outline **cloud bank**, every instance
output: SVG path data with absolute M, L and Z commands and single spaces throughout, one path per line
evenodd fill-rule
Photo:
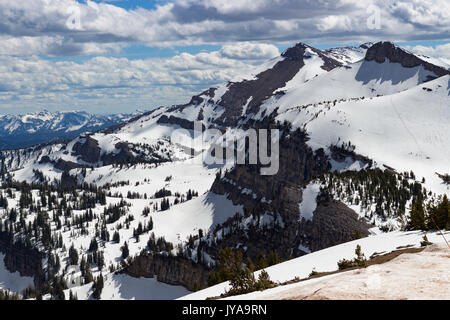
M 21 1 L 0 1 L 0 36 L 14 38 L 16 42 L 31 43 L 30 37 L 35 37 L 44 44 L 31 46 L 37 52 L 53 55 L 85 54 L 109 49 L 114 45 L 138 42 L 151 46 L 166 46 L 249 41 L 266 42 L 292 42 L 300 39 L 304 41 L 319 40 L 335 42 L 340 41 L 386 39 L 397 40 L 434 39 L 448 39 L 450 27 L 450 2 L 438 0 L 402 0 L 394 2 L 379 0 L 323 0 L 317 1 L 277 0 L 178 0 L 158 5 L 152 10 L 139 8 L 128 11 L 111 3 L 98 3 L 91 1 L 80 3 L 74 0 L 21 0 Z M 368 22 L 374 14 L 379 15 L 379 26 L 372 28 Z M 10 53 L 14 54 L 15 49 L 13 46 Z
M 132 60 L 125 57 L 121 58 L 97 56 L 82 62 L 45 60 L 37 56 L 24 57 L 20 56 L 0 55 L 0 102 L 4 112 L 14 112 L 18 108 L 27 111 L 43 109 L 56 110 L 60 108 L 81 109 L 98 112 L 125 112 L 130 105 L 142 108 L 146 108 L 185 102 L 188 97 L 207 87 L 221 83 L 248 71 L 255 65 L 280 54 L 275 46 L 266 44 L 237 43 L 224 46 L 218 51 L 203 52 L 196 54 L 182 53 L 170 58 L 153 58 Z
M 45 108 L 82 108 L 90 111 L 119 110 L 130 106 L 145 107 L 182 102 L 190 95 L 204 88 L 225 81 L 259 63 L 280 53 L 273 43 L 294 43 L 298 40 L 317 43 L 337 43 L 385 40 L 401 41 L 424 40 L 448 41 L 450 26 L 450 2 L 438 0 L 401 0 L 394 2 L 382 0 L 190 0 L 156 1 L 153 9 L 125 9 L 115 5 L 114 1 L 36 0 L 2 0 L 0 4 L 0 80 L 0 112 Z M 183 53 L 165 59 L 155 58 L 137 60 L 111 57 L 136 44 L 151 47 L 166 47 L 202 45 L 219 45 L 216 51 L 193 54 Z M 449 49 L 447 45 L 434 47 L 417 46 L 409 49 L 425 55 L 440 56 L 441 61 L 447 61 Z M 85 57 L 80 62 L 75 57 Z

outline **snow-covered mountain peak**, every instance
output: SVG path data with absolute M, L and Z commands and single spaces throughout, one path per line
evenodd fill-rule
M 300 42 L 295 45 L 285 50 L 281 55 L 283 57 L 288 59 L 297 60 L 302 60 L 306 49 L 311 48 L 310 46 L 302 42 Z
M 437 66 L 423 60 L 417 56 L 403 48 L 398 46 L 393 43 L 388 41 L 384 42 L 380 41 L 369 48 L 366 53 L 365 58 L 366 61 L 374 61 L 378 63 L 383 63 L 387 60 L 396 63 L 400 63 L 403 67 L 410 68 L 421 66 L 430 71 L 434 73 L 436 77 L 443 76 L 450 73 L 450 72 L 444 68 Z

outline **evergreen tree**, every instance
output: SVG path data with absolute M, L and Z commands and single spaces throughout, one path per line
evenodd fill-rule
M 450 204 L 446 194 L 444 194 L 444 195 L 441 202 L 437 205 L 436 212 L 436 217 L 435 222 L 439 228 L 443 229 L 446 228 L 449 221 L 450 211 Z
M 271 266 L 282 262 L 282 260 L 280 259 L 276 250 L 272 250 L 274 251 L 270 252 L 268 259 L 268 265 Z
M 119 232 L 115 231 L 113 235 L 112 241 L 115 243 L 120 243 L 120 236 Z
M 263 269 L 260 273 L 257 280 L 255 289 L 258 290 L 263 290 L 271 288 L 275 286 L 275 284 L 274 282 L 270 280 L 270 277 L 266 270 Z
M 69 250 L 69 261 L 71 265 L 77 265 L 78 263 L 78 253 L 74 246 L 74 244 L 73 243 Z
M 356 257 L 354 261 L 358 267 L 366 267 L 367 260 L 366 260 L 365 256 L 362 252 L 360 245 L 357 245 L 356 249 L 355 250 Z
M 126 241 L 122 247 L 121 246 L 122 255 L 122 259 L 126 259 L 129 255 L 129 250 L 127 242 Z
M 69 300 L 78 300 L 77 296 L 75 293 L 74 295 L 71 289 L 69 292 Z
M 255 265 L 251 259 L 252 258 L 248 257 L 247 260 L 246 266 L 253 272 L 256 270 L 256 266 Z
M 228 293 L 233 295 L 244 294 L 255 290 L 256 286 L 256 280 L 253 274 L 248 267 L 241 267 L 233 273 L 230 280 L 230 284 L 231 288 Z
M 95 237 L 91 240 L 89 248 L 90 253 L 91 252 L 97 251 L 98 249 L 98 243 Z
M 423 205 L 422 201 L 416 201 L 415 204 L 414 202 L 410 211 L 410 215 L 408 223 L 408 226 L 407 226 L 409 230 L 425 230 L 425 217 Z
M 99 300 L 101 297 L 101 293 L 104 286 L 104 280 L 102 274 L 100 274 L 96 279 L 94 282 L 93 287 L 93 292 L 92 294 L 95 299 Z
M 266 268 L 267 266 L 266 258 L 265 258 L 264 254 L 260 253 L 257 255 L 256 266 L 257 270 L 260 270 Z

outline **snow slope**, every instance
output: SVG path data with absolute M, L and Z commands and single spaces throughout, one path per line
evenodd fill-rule
M 304 65 L 291 80 L 286 83 L 285 87 L 284 87 L 279 90 L 288 90 L 294 88 L 303 83 L 319 75 L 326 73 L 327 71 L 321 68 L 323 64 L 323 60 L 319 55 L 309 48 L 307 48 L 304 55 L 304 59 L 305 67 Z
M 449 75 L 425 83 L 433 73 L 422 66 L 407 68 L 388 59 L 382 63 L 362 59 L 370 43 L 357 47 L 336 48 L 321 52 L 331 57 L 348 56 L 344 66 L 335 68 L 328 72 L 322 69 L 323 59 L 316 51 L 306 45 L 303 57 L 304 65 L 294 77 L 281 89 L 286 94 L 279 94 L 266 98 L 257 114 L 246 114 L 251 96 L 243 106 L 242 117 L 238 124 L 244 125 L 247 121 L 255 119 L 259 120 L 277 110 L 276 120 L 291 122 L 294 128 L 305 127 L 311 139 L 308 143 L 315 149 L 350 141 L 356 146 L 356 152 L 371 158 L 380 164 L 385 164 L 398 170 L 414 170 L 416 175 L 427 177 L 427 187 L 438 193 L 448 192 L 434 172 L 446 173 L 447 169 L 449 129 L 448 122 L 450 111 L 445 107 L 449 105 Z M 159 122 L 162 116 L 191 121 L 199 119 L 207 128 L 224 114 L 226 108 L 219 104 L 222 96 L 229 88 L 229 82 L 210 92 L 206 91 L 195 97 L 186 105 L 160 108 L 114 130 L 94 134 L 90 137 L 97 141 L 100 148 L 100 155 L 117 154 L 120 150 L 115 147 L 119 143 L 126 143 L 140 148 L 138 144 L 149 146 L 152 150 L 143 150 L 151 160 L 155 156 L 166 161 L 190 159 L 191 155 L 186 152 L 186 148 L 194 147 L 195 152 L 201 152 L 209 147 L 212 141 L 202 145 L 198 141 L 190 145 L 193 132 L 176 124 Z M 19 170 L 15 172 L 15 179 L 31 181 L 35 179 L 33 169 L 39 169 L 50 181 L 60 178 L 62 172 L 37 162 L 46 154 L 52 161 L 63 160 L 89 166 L 102 166 L 102 162 L 86 163 L 73 154 L 74 144 L 85 141 L 78 137 L 63 147 L 50 146 L 38 153 L 25 153 L 11 159 L 11 170 Z M 280 56 L 269 61 L 249 75 L 240 77 L 248 81 L 254 79 L 255 75 L 283 60 Z M 356 169 L 362 167 L 357 165 L 349 168 Z M 115 179 L 110 175 L 109 183 Z M 236 128 L 227 128 L 230 132 Z
M 319 193 L 320 189 L 320 184 L 316 182 L 311 182 L 313 183 L 308 184 L 302 193 L 302 197 L 303 197 L 302 201 L 299 205 L 300 217 L 300 219 L 312 220 L 313 216 L 313 212 L 314 212 L 317 206 L 316 198 Z
M 427 80 L 427 76 L 435 75 L 433 73 L 425 69 L 421 66 L 410 68 L 405 68 L 401 64 L 388 61 L 381 63 L 370 61 L 362 60 L 355 63 L 336 68 L 290 90 L 284 95 L 280 97 L 274 97 L 266 102 L 261 111 L 267 109 L 266 114 L 274 110 L 274 107 L 279 107 L 279 113 L 283 113 L 293 108 L 303 106 L 310 104 L 316 104 L 334 100 L 376 97 L 380 95 L 388 95 L 392 94 L 415 87 Z
M 169 241 L 176 243 L 187 239 L 191 235 L 197 234 L 199 229 L 210 231 L 216 225 L 224 222 L 236 213 L 242 214 L 242 206 L 234 206 L 231 201 L 226 198 L 226 195 L 219 195 L 209 192 L 194 199 L 173 207 L 167 211 L 161 214 L 152 216 L 156 226 L 161 226 L 155 230 L 155 236 L 164 236 Z
M 354 300 L 380 299 L 399 300 L 420 300 L 427 299 L 450 300 L 450 277 L 448 271 L 450 267 L 450 250 L 444 242 L 427 247 L 420 253 L 405 253 L 388 262 L 342 273 L 327 276 L 263 291 L 233 297 L 229 299 L 241 299 L 248 300 L 261 299 L 278 300 L 282 299 L 307 300 L 339 299 Z
M 208 192 L 221 166 L 205 166 L 194 159 L 160 164 L 141 164 L 133 166 L 116 167 L 106 166 L 86 170 L 85 183 L 95 183 L 100 186 L 110 183 L 125 181 L 130 183 L 123 186 L 117 185 L 109 188 L 115 197 L 106 197 L 106 206 L 98 205 L 92 209 L 93 214 L 102 217 L 104 208 L 118 203 L 122 198 L 128 203 L 126 214 L 113 223 L 106 224 L 111 235 L 117 231 L 120 236 L 120 243 L 101 241 L 101 249 L 104 255 L 105 267 L 100 271 L 97 266 L 92 269 L 93 276 L 98 276 L 101 271 L 105 278 L 104 299 L 166 299 L 175 298 L 188 293 L 185 288 L 163 284 L 154 279 L 137 279 L 126 276 L 114 276 L 106 270 L 111 265 L 117 265 L 121 260 L 121 247 L 127 242 L 131 256 L 137 255 L 146 248 L 151 232 L 157 237 L 163 237 L 175 246 L 172 253 L 176 255 L 176 245 L 185 243 L 190 235 L 197 235 L 201 228 L 205 233 L 237 212 L 242 213 L 242 207 L 234 205 L 226 196 Z M 87 224 L 84 232 L 77 228 L 64 228 L 58 231 L 52 222 L 52 231 L 60 232 L 66 248 L 74 246 L 80 254 L 86 255 L 90 243 L 96 232 L 96 224 L 100 220 Z M 61 256 L 61 271 L 67 267 L 66 280 L 71 285 L 71 289 L 80 299 L 89 298 L 92 284 L 80 285 L 80 271 L 78 267 L 67 266 L 67 250 L 56 249 L 55 253 Z M 23 278 L 7 272 L 5 268 L 0 268 L 0 288 L 10 288 L 18 293 L 32 283 L 32 278 Z M 155 199 L 152 195 L 163 188 L 172 192 L 172 196 L 164 197 L 172 203 L 170 209 L 165 211 L 156 210 L 152 205 L 159 204 L 162 199 Z M 200 195 L 190 200 L 174 204 L 174 193 L 186 194 L 188 190 L 196 191 Z M 132 233 L 140 223 L 146 227 L 151 218 L 153 222 L 153 229 L 140 235 L 138 242 Z M 15 191 L 14 198 L 8 198 L 9 209 L 17 207 L 21 191 Z M 128 191 L 141 194 L 140 198 L 127 199 Z M 29 211 L 26 222 L 32 222 L 37 213 Z M 85 215 L 85 210 L 73 210 L 73 217 Z M 39 201 L 40 197 L 38 191 L 33 191 L 34 201 Z M 149 208 L 150 212 L 147 216 L 143 215 L 144 208 Z M 5 213 L 5 209 L 0 209 L 0 218 Z M 130 217 L 134 218 L 123 228 Z M 73 169 L 72 174 L 81 169 Z M 145 192 L 148 198 L 141 197 Z M 2 191 L 3 196 L 7 193 Z
M 427 181 L 426 187 L 438 193 L 449 193 L 448 189 L 437 176 L 435 172 L 444 173 L 448 172 L 450 136 L 450 76 L 444 76 L 437 79 L 401 92 L 384 96 L 339 102 L 334 105 L 325 104 L 306 108 L 307 113 L 309 109 L 314 116 L 305 115 L 305 109 L 300 112 L 292 110 L 279 115 L 279 120 L 290 119 L 296 127 L 305 127 L 311 138 L 308 144 L 315 149 L 320 148 L 326 148 L 331 145 L 338 145 L 343 142 L 350 142 L 356 146 L 355 152 L 367 156 L 380 164 L 385 164 L 400 171 L 406 171 L 413 170 L 418 177 L 425 177 Z
M 397 232 L 384 233 L 352 241 L 311 253 L 270 267 L 266 269 L 269 274 L 272 281 L 281 282 L 292 280 L 296 277 L 301 278 L 307 278 L 313 269 L 319 272 L 326 272 L 338 270 L 337 262 L 342 259 L 353 259 L 355 255 L 355 248 L 359 244 L 366 257 L 370 257 L 373 253 L 387 253 L 393 251 L 402 246 L 412 245 L 419 248 L 424 233 L 416 231 L 410 232 Z M 182 299 L 202 300 L 211 297 L 218 296 L 229 289 L 229 283 L 225 282 L 188 295 L 181 298 Z M 434 232 L 426 234 L 430 242 L 437 243 L 445 242 L 439 233 Z M 447 238 L 450 238 L 450 233 L 447 231 Z M 239 296 L 239 298 L 247 298 L 247 296 Z M 253 298 L 250 293 L 249 299 Z M 259 274 L 258 270 L 255 275 Z
M 361 45 L 357 47 L 353 46 L 340 47 L 332 48 L 325 50 L 325 52 L 335 59 L 345 64 L 353 63 L 363 59 L 368 48 L 374 44 L 369 42 Z
M 101 299 L 106 300 L 171 300 L 190 293 L 187 289 L 181 286 L 174 286 L 159 282 L 154 278 L 136 278 L 123 274 L 113 275 L 115 274 L 108 274 L 104 280 L 104 287 L 101 295 Z M 70 290 L 80 300 L 87 300 L 91 298 L 92 290 L 92 284 L 88 284 L 86 285 L 65 290 L 66 299 L 68 299 Z

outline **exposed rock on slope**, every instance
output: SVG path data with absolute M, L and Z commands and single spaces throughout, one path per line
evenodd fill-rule
M 243 107 L 247 104 L 246 115 L 252 112 L 257 113 L 258 109 L 262 102 L 273 94 L 276 90 L 285 86 L 287 82 L 293 78 L 305 64 L 305 54 L 308 49 L 317 54 L 323 61 L 322 69 L 329 71 L 337 67 L 342 65 L 340 62 L 322 53 L 322 52 L 303 43 L 298 44 L 286 50 L 282 55 L 284 59 L 278 62 L 272 68 L 258 74 L 254 80 L 245 80 L 241 82 L 233 83 L 229 83 L 227 91 L 221 98 L 218 104 L 224 107 L 225 111 L 222 115 L 216 122 L 224 126 L 236 125 L 237 121 L 242 115 L 243 111 Z
M 407 206 L 426 191 L 442 194 L 442 181 L 434 182 L 435 172 L 447 172 L 449 136 L 448 107 L 448 75 L 428 82 L 424 88 L 422 82 L 439 75 L 428 69 L 414 58 L 390 45 L 377 44 L 366 60 L 359 60 L 344 67 L 338 66 L 349 62 L 334 59 L 333 54 L 298 44 L 250 75 L 194 96 L 187 104 L 160 108 L 120 125 L 92 134 L 85 134 L 70 141 L 33 148 L 1 152 L 2 173 L 12 172 L 12 178 L 19 181 L 55 183 L 70 186 L 83 182 L 97 184 L 112 196 L 107 202 L 108 206 L 127 196 L 129 214 L 108 227 L 111 233 L 120 229 L 120 240 L 130 242 L 130 257 L 145 251 L 127 270 L 135 276 L 157 277 L 159 281 L 175 284 L 182 284 L 191 289 L 197 284 L 204 284 L 207 270 L 217 261 L 219 248 L 230 247 L 255 260 L 259 253 L 265 254 L 271 265 L 282 259 L 301 256 L 305 253 L 348 241 L 356 231 L 367 236 L 369 226 L 357 218 L 367 218 L 381 228 L 391 220 L 409 214 Z M 209 165 L 190 162 L 216 142 L 209 141 L 189 149 L 194 120 L 200 120 L 204 128 L 216 128 L 240 138 L 241 129 L 275 128 L 281 131 L 279 169 L 274 176 L 260 176 L 260 165 Z M 173 243 L 186 260 L 153 255 L 144 238 L 150 236 L 147 230 L 140 235 L 131 231 L 141 223 L 146 226 L 150 217 L 155 220 L 154 231 L 157 237 L 163 236 Z M 399 179 L 376 173 L 365 177 L 345 176 L 331 186 L 332 170 L 365 173 L 361 169 L 388 168 L 393 171 L 404 172 L 417 171 L 418 179 L 425 178 L 422 183 L 410 174 Z M 102 240 L 108 261 L 115 264 L 121 259 L 117 244 Z M 79 236 L 65 237 L 66 244 L 75 243 L 80 254 L 86 254 L 86 247 Z M 163 187 L 173 194 L 162 199 L 152 198 Z M 73 222 L 75 216 L 67 218 L 71 225 L 61 233 L 70 234 L 79 224 Z M 187 188 L 200 191 L 199 199 L 190 199 Z M 378 197 L 385 189 L 387 194 L 402 194 L 394 200 L 390 197 Z M 119 228 L 126 218 L 130 220 L 133 216 L 130 228 Z M 89 236 L 99 238 L 92 229 L 100 224 L 90 223 Z M 98 217 L 109 218 L 101 215 L 106 209 L 96 205 Z M 177 131 L 181 138 L 177 141 L 172 133 L 181 127 L 188 130 Z M 303 210 L 305 202 L 313 203 L 312 210 Z M 359 201 L 359 189 L 362 196 L 375 200 Z M 305 272 L 309 274 L 316 264 L 310 264 Z M 57 251 L 65 259 L 68 252 Z M 397 187 L 404 183 L 408 186 L 404 190 Z M 307 191 L 311 186 L 315 188 L 313 194 Z M 357 59 L 357 53 L 347 59 Z M 355 177 L 349 186 L 346 181 Z M 323 192 L 328 185 L 330 192 Z
M 317 251 L 349 240 L 357 230 L 362 236 L 368 236 L 369 234 L 368 230 L 371 226 L 360 219 L 354 211 L 341 202 L 331 200 L 326 202 L 318 204 L 313 216 L 312 222 L 308 221 L 302 223 L 300 230 L 307 235 L 306 239 L 311 251 Z
M 150 253 L 145 253 L 137 257 L 132 261 L 131 265 L 126 268 L 125 272 L 130 275 L 136 277 L 142 277 L 151 278 L 156 277 L 158 281 L 173 285 L 182 285 L 193 292 L 200 287 L 205 287 L 207 282 L 207 278 L 209 271 L 199 264 L 195 264 L 192 260 L 188 260 L 183 258 Z
M 73 151 L 73 155 L 77 155 L 80 156 L 80 159 L 86 162 L 91 163 L 96 163 L 99 159 L 101 149 L 100 149 L 98 145 L 98 141 L 95 140 L 89 136 L 86 136 L 83 142 L 79 141 L 75 143 L 72 149 Z

